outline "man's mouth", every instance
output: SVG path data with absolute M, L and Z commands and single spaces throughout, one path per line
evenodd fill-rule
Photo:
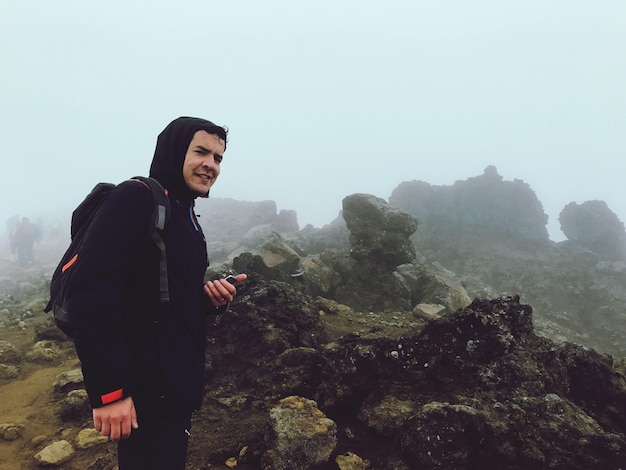
M 204 174 L 200 174 L 196 173 L 196 177 L 197 176 L 202 179 L 208 181 L 212 180 L 212 177 L 209 175 Z

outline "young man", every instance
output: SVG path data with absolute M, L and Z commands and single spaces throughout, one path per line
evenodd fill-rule
M 195 197 L 206 197 L 219 175 L 227 140 L 226 129 L 200 118 L 181 117 L 171 122 L 159 136 L 149 174 L 166 189 L 170 203 L 170 212 L 164 236 L 167 254 L 170 307 L 164 310 L 159 301 L 159 251 L 148 231 L 154 206 L 152 192 L 140 181 L 130 180 L 119 184 L 108 197 L 85 238 L 80 257 L 75 263 L 68 293 L 68 311 L 76 331 L 74 338 L 93 412 L 94 427 L 118 444 L 119 469 L 184 469 L 192 411 L 200 407 L 202 395 L 207 314 L 223 311 L 236 294 L 236 287 L 224 279 L 203 283 L 208 261 L 205 240 L 194 212 Z M 237 280 L 245 280 L 246 274 L 239 274 Z

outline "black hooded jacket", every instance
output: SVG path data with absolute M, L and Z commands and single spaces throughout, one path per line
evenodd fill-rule
M 74 267 L 68 295 L 68 312 L 76 329 L 75 344 L 81 363 L 87 391 L 93 408 L 132 395 L 138 415 L 171 415 L 191 412 L 201 405 L 206 333 L 206 314 L 214 312 L 203 289 L 204 276 L 208 263 L 205 240 L 194 213 L 194 197 L 184 181 L 182 170 L 186 151 L 195 132 L 202 129 L 226 138 L 224 130 L 208 121 L 195 118 L 179 118 L 170 123 L 159 136 L 150 172 L 168 192 L 171 208 L 164 235 L 167 253 L 170 306 L 164 310 L 159 301 L 159 250 L 150 238 L 148 229 L 154 205 L 151 193 L 140 181 L 126 181 L 117 186 L 107 199 L 85 238 L 79 257 Z

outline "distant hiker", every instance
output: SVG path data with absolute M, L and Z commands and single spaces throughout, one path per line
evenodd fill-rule
M 16 234 L 20 224 L 20 220 L 19 215 L 15 215 L 6 220 L 7 234 L 11 258 L 12 262 L 16 259 L 17 251 L 16 238 Z
M 107 197 L 85 236 L 79 255 L 72 263 L 73 272 L 67 294 L 67 311 L 74 329 L 73 335 L 93 413 L 94 427 L 102 434 L 118 442 L 119 470 L 157 469 L 184 470 L 192 412 L 201 406 L 205 362 L 206 314 L 224 312 L 237 293 L 234 284 L 223 279 L 203 283 L 208 261 L 205 239 L 194 212 L 195 198 L 206 197 L 218 176 L 227 141 L 227 130 L 204 119 L 181 117 L 171 122 L 159 135 L 149 174 L 166 189 L 171 207 L 164 229 L 170 304 L 165 309 L 160 301 L 160 253 L 148 230 L 154 207 L 152 192 L 140 180 L 129 180 L 117 185 Z M 247 275 L 239 273 L 235 281 L 243 281 Z
M 18 262 L 22 267 L 28 263 L 34 262 L 33 247 L 35 241 L 39 235 L 39 231 L 36 225 L 30 222 L 27 217 L 23 217 L 19 226 L 17 226 L 14 236 L 14 241 L 17 253 Z

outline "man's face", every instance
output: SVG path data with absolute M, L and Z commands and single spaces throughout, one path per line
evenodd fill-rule
M 205 196 L 216 180 L 220 173 L 220 164 L 222 160 L 225 146 L 224 141 L 217 135 L 209 133 L 203 130 L 199 130 L 194 135 L 188 147 L 183 165 L 183 175 L 185 182 L 195 196 Z

